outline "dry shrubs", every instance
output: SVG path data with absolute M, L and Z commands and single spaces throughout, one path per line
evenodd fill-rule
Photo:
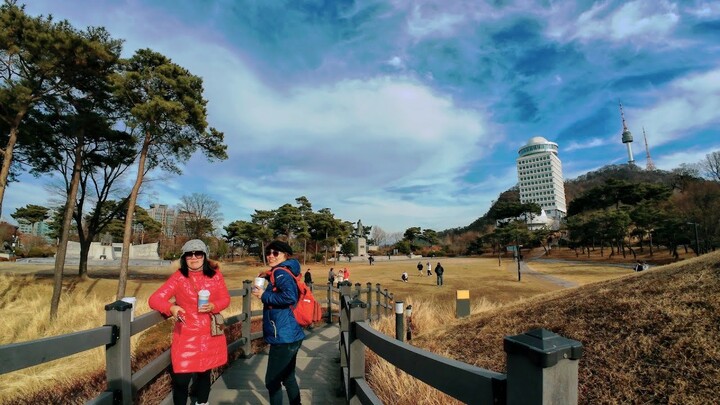
M 433 405 L 457 404 L 461 403 L 398 369 L 369 350 L 367 350 L 367 378 L 374 391 L 384 403 L 402 405 L 428 404 Z M 463 322 L 455 318 L 455 302 L 446 300 L 416 300 L 411 297 L 406 300 L 406 304 L 412 305 L 412 314 L 413 334 L 411 343 L 422 342 L 419 347 L 425 350 L 448 357 L 446 342 L 433 338 L 442 330 Z M 373 324 L 374 328 L 385 334 L 395 336 L 395 317 L 383 317 Z M 493 309 L 499 306 L 482 298 L 471 306 L 471 313 L 482 313 Z

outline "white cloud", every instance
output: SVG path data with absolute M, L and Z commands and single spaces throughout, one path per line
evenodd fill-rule
M 588 41 L 598 39 L 618 41 L 636 40 L 644 42 L 653 42 L 664 41 L 678 23 L 680 18 L 675 5 L 664 0 L 637 0 L 624 3 L 621 7 L 611 12 L 610 9 L 611 5 L 608 1 L 595 3 L 591 9 L 581 14 L 578 18 L 573 37 Z
M 645 127 L 649 137 L 652 136 L 652 145 L 660 145 L 685 137 L 689 131 L 703 128 L 720 123 L 720 68 L 700 74 L 694 74 L 677 79 L 656 95 L 659 99 L 657 103 L 634 114 L 633 122 Z
M 399 56 L 394 56 L 389 60 L 388 59 L 387 64 L 397 69 L 403 69 L 405 68 L 404 64 L 402 60 Z
M 568 152 L 578 150 L 594 148 L 610 144 L 611 142 L 609 139 L 595 138 L 588 140 L 584 142 L 571 141 L 567 146 L 563 146 L 561 150 Z
M 655 157 L 653 157 L 653 161 L 656 167 L 663 170 L 671 170 L 680 167 L 681 164 L 694 164 L 699 162 L 704 159 L 707 154 L 714 150 L 720 150 L 720 144 L 718 144 L 705 148 L 693 148 Z
M 421 5 L 415 5 L 409 18 L 407 23 L 408 33 L 414 38 L 419 39 L 431 36 L 448 36 L 452 35 L 459 24 L 466 20 L 465 16 L 458 14 L 445 13 L 441 11 L 434 10 L 433 12 L 423 12 Z
M 689 14 L 690 14 L 700 18 L 705 18 L 709 19 L 714 18 L 720 16 L 720 3 L 714 0 L 710 1 L 702 1 L 697 4 L 691 5 L 687 9 L 683 10 Z

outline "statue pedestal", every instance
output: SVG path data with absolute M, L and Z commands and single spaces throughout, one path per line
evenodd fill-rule
M 364 257 L 368 256 L 367 249 L 367 243 L 365 238 L 361 237 L 360 237 L 356 239 L 357 247 L 357 256 Z

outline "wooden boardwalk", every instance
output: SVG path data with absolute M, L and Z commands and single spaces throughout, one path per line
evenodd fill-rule
M 340 385 L 339 342 L 339 327 L 335 324 L 318 326 L 311 330 L 306 330 L 306 337 L 298 354 L 296 372 L 301 392 L 301 399 L 303 404 L 321 404 L 336 405 L 345 404 L 344 398 L 336 396 Z M 267 391 L 264 385 L 264 378 L 268 356 L 268 349 L 250 358 L 234 360 L 231 365 L 214 383 L 211 390 L 209 401 L 209 405 L 265 405 L 269 404 Z M 163 401 L 161 405 L 172 405 L 172 400 L 170 395 Z M 287 397 L 284 393 L 284 404 L 288 403 Z

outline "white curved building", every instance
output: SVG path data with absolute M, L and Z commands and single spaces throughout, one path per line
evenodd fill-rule
M 558 156 L 558 145 L 540 136 L 531 138 L 518 152 L 520 156 L 516 159 L 518 172 L 520 199 L 521 203 L 535 202 L 543 209 L 549 219 L 555 222 L 553 228 L 559 226 L 559 220 L 566 216 L 567 211 L 564 188 L 564 181 L 561 162 Z

